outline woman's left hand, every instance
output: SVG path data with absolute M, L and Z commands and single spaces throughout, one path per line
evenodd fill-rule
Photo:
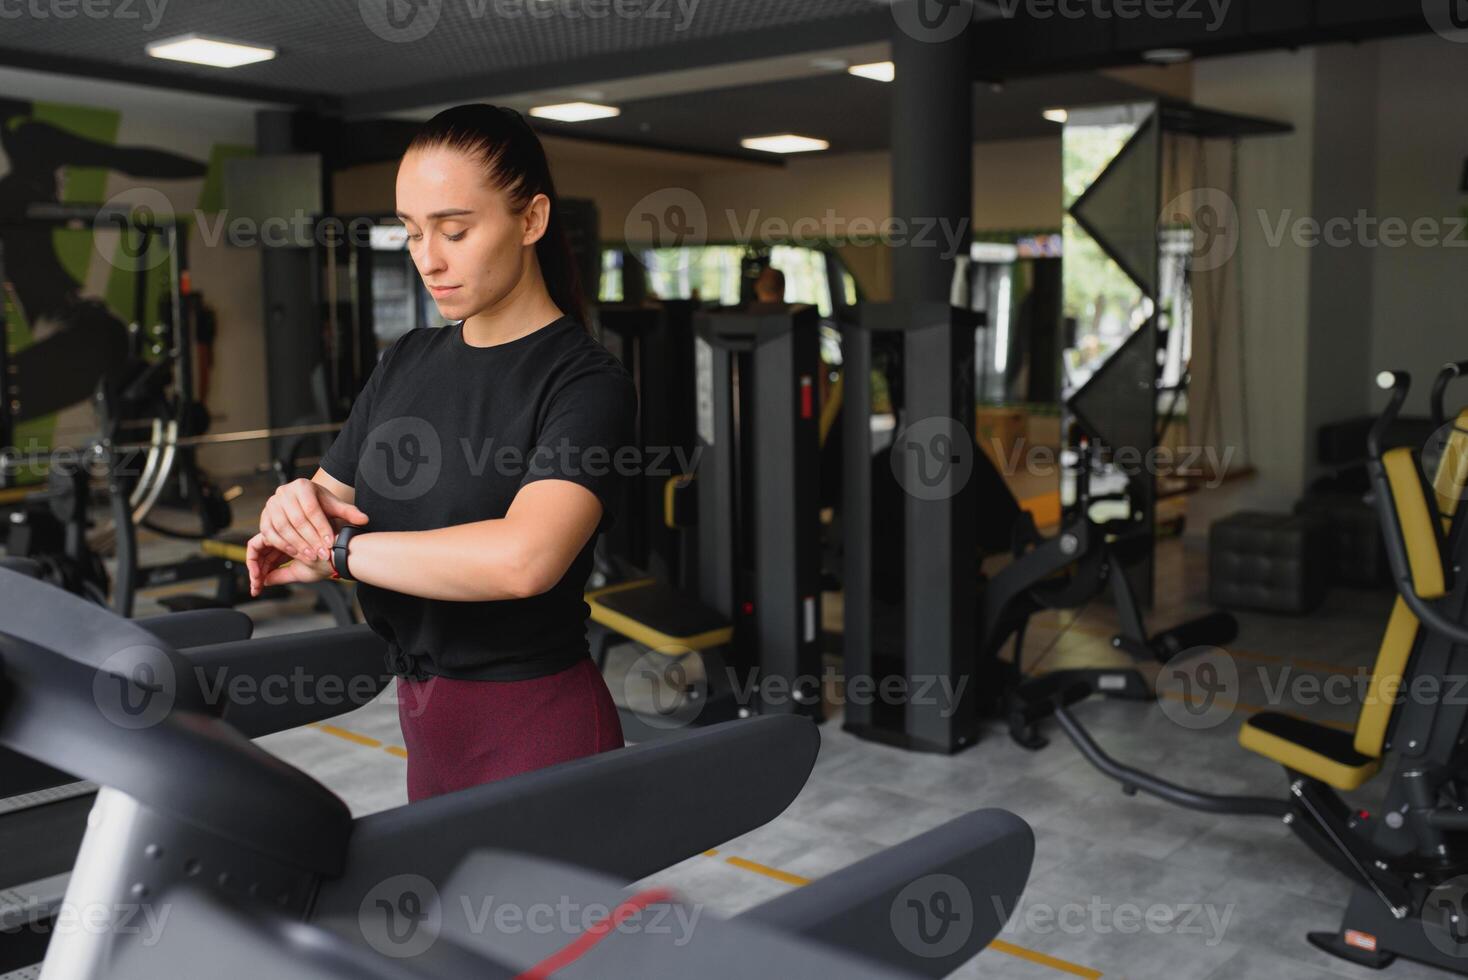
M 247 569 L 249 574 L 251 595 L 256 598 L 264 588 L 271 586 L 323 581 L 331 578 L 334 571 L 329 561 L 303 561 L 267 543 L 263 534 L 257 534 L 247 545 Z

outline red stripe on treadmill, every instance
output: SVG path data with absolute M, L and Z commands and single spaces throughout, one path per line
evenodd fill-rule
M 671 889 L 657 888 L 636 894 L 614 908 L 608 918 L 589 927 L 587 931 L 566 947 L 519 975 L 513 980 L 544 980 L 554 972 L 564 968 L 582 957 L 631 915 L 650 905 L 673 900 L 677 897 Z

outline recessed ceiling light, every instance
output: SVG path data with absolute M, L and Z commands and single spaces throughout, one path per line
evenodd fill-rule
M 1064 108 L 1051 108 L 1043 110 L 1042 115 L 1046 120 L 1064 125 L 1068 118 L 1068 111 Z
M 228 41 L 191 34 L 150 42 L 146 47 L 147 53 L 153 57 L 221 68 L 231 68 L 275 59 L 277 53 L 274 48 Z
M 1192 58 L 1191 50 L 1179 48 L 1158 48 L 1144 51 L 1141 56 L 1145 61 L 1156 64 L 1175 64 L 1185 62 Z
M 878 62 L 849 66 L 848 73 L 862 77 L 884 82 L 892 82 L 895 76 L 895 64 L 891 61 Z
M 776 134 L 765 136 L 745 138 L 741 140 L 741 147 L 775 153 L 790 153 L 807 152 L 828 149 L 829 143 L 825 140 L 793 134 Z
M 620 108 L 586 102 L 571 102 L 566 103 L 532 107 L 529 111 L 532 116 L 564 122 L 575 122 L 614 117 L 620 115 Z

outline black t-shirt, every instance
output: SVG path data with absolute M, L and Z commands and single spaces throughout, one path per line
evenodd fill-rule
M 603 503 L 601 531 L 610 525 L 618 470 L 625 466 L 636 414 L 636 391 L 624 367 L 573 319 L 564 317 L 530 334 L 497 346 L 475 347 L 465 343 L 461 324 L 411 330 L 386 350 L 321 465 L 329 475 L 355 489 L 355 504 L 371 518 L 366 532 L 429 530 L 504 517 L 519 488 L 538 479 L 564 479 L 589 488 Z M 587 656 L 586 621 L 589 611 L 581 596 L 592 566 L 595 533 L 557 584 L 546 593 L 523 599 L 475 602 L 436 601 L 359 583 L 358 594 L 367 622 L 389 642 L 389 669 L 404 676 L 436 675 L 483 680 L 518 680 L 554 674 Z

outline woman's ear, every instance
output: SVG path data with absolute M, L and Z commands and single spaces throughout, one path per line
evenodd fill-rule
M 523 212 L 524 230 L 522 245 L 532 245 L 537 243 L 543 236 L 547 230 L 550 217 L 550 202 L 548 196 L 542 193 L 535 195 Z

